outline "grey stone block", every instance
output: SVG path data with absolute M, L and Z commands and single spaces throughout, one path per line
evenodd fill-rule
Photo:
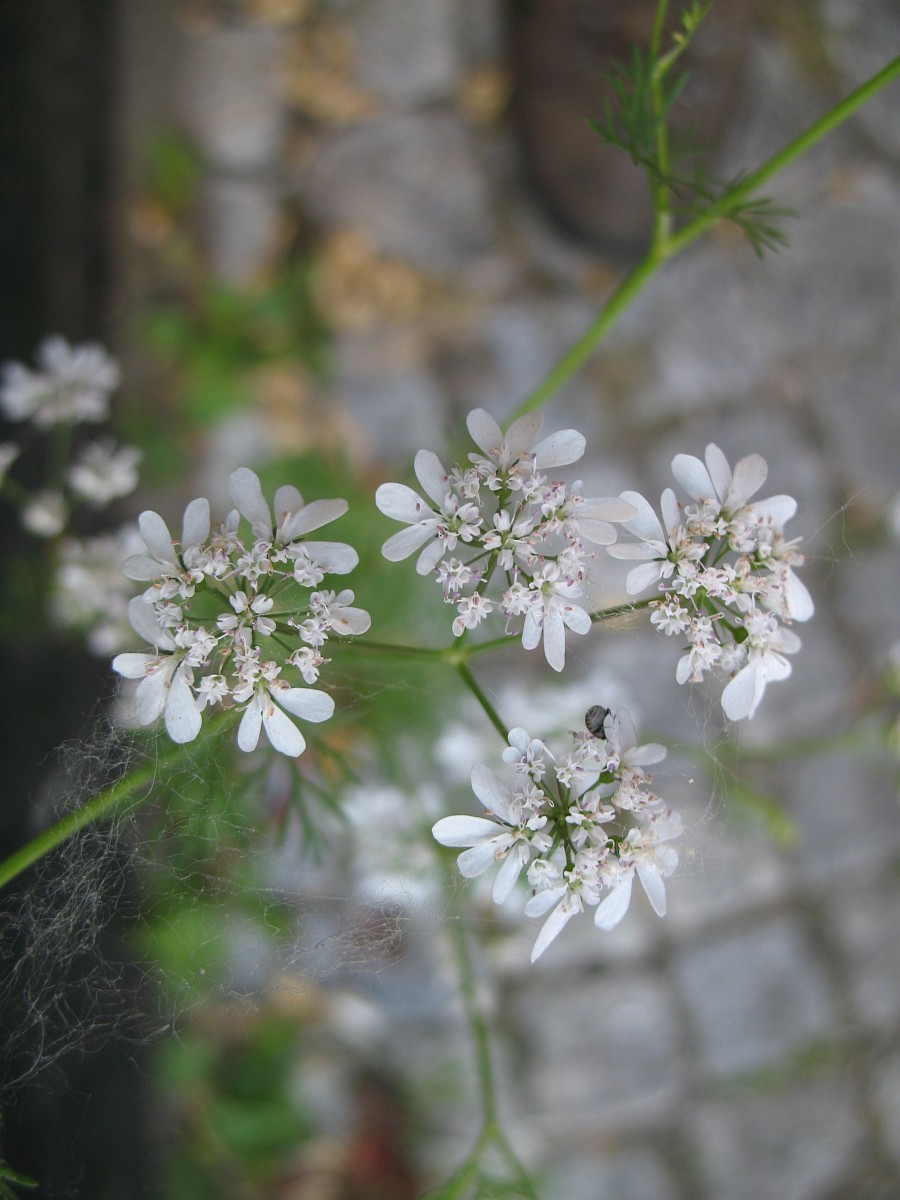
M 702 1070 L 715 1077 L 725 1077 L 773 1066 L 831 1030 L 835 1011 L 824 974 L 797 921 L 782 916 L 745 931 L 714 937 L 692 948 L 677 951 L 674 961 L 674 976 L 696 1040 Z
M 355 30 L 357 46 L 357 68 L 363 85 L 394 101 L 418 103 L 452 95 L 460 68 L 457 59 L 452 0 L 379 0 L 362 6 Z
M 550 1169 L 545 1182 L 542 1177 L 541 1195 L 544 1200 L 675 1200 L 680 1194 L 669 1173 L 656 1154 L 648 1150 L 612 1151 L 604 1156 L 579 1154 L 576 1150 L 561 1164 Z
M 284 132 L 284 120 L 279 75 L 279 67 L 283 41 L 276 30 L 260 26 L 242 27 L 237 26 L 203 30 L 193 34 L 185 67 L 183 112 L 188 128 L 206 159 L 217 168 L 233 171 L 253 171 L 270 166 L 278 159 Z
M 830 909 L 830 924 L 843 950 L 847 963 L 846 977 L 854 1004 L 863 1021 L 877 1025 L 890 1025 L 900 1017 L 900 886 L 895 880 L 885 879 L 877 889 L 855 895 L 844 887 L 834 896 Z
M 608 1134 L 625 1124 L 657 1119 L 669 1112 L 681 1093 L 678 1032 L 666 987 L 658 980 L 645 974 L 600 981 L 583 980 L 576 985 L 560 986 L 558 976 L 545 991 L 538 976 L 532 986 L 519 989 L 506 1005 L 508 1019 L 519 1029 L 521 1046 L 527 1047 L 526 1086 L 520 1091 L 533 1117 L 548 1131 Z
M 789 856 L 800 879 L 809 885 L 833 889 L 839 883 L 878 871 L 895 858 L 900 848 L 900 821 L 890 767 L 885 763 L 882 770 L 877 764 L 849 754 L 824 754 L 788 764 L 779 772 L 789 813 L 799 828 L 799 839 Z
M 707 1181 L 708 1195 L 719 1200 L 818 1200 L 829 1194 L 829 1187 L 847 1172 L 861 1144 L 864 1131 L 845 1080 L 830 1079 L 808 1082 L 780 1092 L 725 1099 L 701 1106 L 695 1122 L 700 1171 Z
M 203 234 L 212 268 L 217 278 L 232 284 L 248 284 L 256 280 L 270 263 L 276 250 L 280 207 L 275 189 L 262 181 L 218 177 L 207 180 L 203 190 L 204 229 Z
M 486 183 L 461 123 L 450 114 L 430 113 L 385 119 L 344 132 L 326 145 L 298 184 L 319 220 L 329 228 L 349 226 L 362 230 L 379 251 L 437 273 L 453 274 L 476 261 L 490 246 L 494 231 Z

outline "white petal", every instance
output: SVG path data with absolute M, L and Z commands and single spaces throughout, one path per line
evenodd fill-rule
M 793 571 L 788 570 L 785 582 L 785 599 L 788 615 L 794 620 L 803 621 L 809 620 L 814 614 L 814 605 L 811 595 L 806 587 Z
M 182 547 L 191 546 L 199 546 L 208 539 L 210 531 L 210 509 L 208 501 L 204 498 L 197 498 L 189 503 L 185 510 L 182 529 Z
M 503 436 L 499 426 L 495 419 L 483 409 L 476 409 L 469 413 L 466 422 L 467 428 L 475 444 L 486 454 L 490 456 L 498 453 L 503 440 Z
M 414 490 L 403 484 L 395 483 L 386 483 L 378 487 L 375 498 L 377 508 L 387 517 L 408 524 L 418 523 L 424 518 L 437 516 L 434 512 Z
M 519 854 L 518 845 L 513 845 L 502 863 L 493 884 L 492 893 L 492 898 L 495 904 L 503 904 L 512 892 L 518 879 L 525 861 L 524 857 Z
M 626 577 L 626 590 L 628 595 L 637 595 L 657 582 L 661 578 L 662 565 L 659 559 L 632 569 Z
M 587 518 L 579 514 L 578 521 L 578 531 L 581 536 L 595 545 L 609 546 L 615 542 L 617 535 L 615 527 L 606 521 Z
M 143 653 L 120 653 L 112 661 L 111 667 L 115 672 L 128 679 L 143 679 L 146 674 L 147 664 L 155 659 L 154 655 Z
M 762 521 L 770 521 L 777 528 L 781 529 L 796 513 L 797 503 L 793 497 L 782 494 L 754 503 L 750 507 L 753 513 Z
M 458 815 L 440 819 L 432 828 L 432 834 L 440 844 L 450 847 L 463 847 L 472 846 L 496 838 L 501 831 L 497 823 L 484 818 Z
M 425 545 L 416 563 L 416 572 L 420 575 L 426 575 L 431 573 L 444 554 L 444 546 L 442 542 L 436 539 L 429 545 Z
M 476 845 L 462 852 L 457 858 L 457 866 L 461 874 L 466 878 L 472 878 L 483 873 L 492 867 L 496 861 L 494 840 L 490 840 Z
M 565 894 L 565 887 L 547 888 L 536 893 L 527 900 L 524 909 L 525 915 L 531 917 L 541 916 L 547 913 L 559 900 Z
M 178 668 L 172 677 L 165 709 L 165 723 L 167 731 L 174 742 L 183 744 L 194 740 L 200 732 L 202 717 L 183 669 Z
M 539 644 L 542 634 L 542 626 L 532 610 L 529 610 L 525 615 L 522 633 L 522 641 L 523 647 L 527 650 L 533 649 Z
M 733 721 L 752 717 L 762 697 L 766 682 L 760 675 L 758 662 L 750 662 L 727 684 L 722 693 L 721 704 L 726 716 Z
M 531 963 L 535 962 L 558 935 L 573 916 L 582 909 L 575 907 L 572 897 L 566 896 L 547 918 L 535 943 L 531 955 Z
M 303 507 L 304 503 L 302 495 L 294 485 L 288 484 L 279 486 L 275 493 L 273 505 L 275 523 L 276 527 L 281 526 L 288 515 L 298 511 Z
M 277 751 L 291 757 L 297 757 L 302 754 L 306 747 L 306 742 L 301 732 L 285 713 L 274 704 L 264 703 L 262 707 L 262 718 L 264 729 L 271 744 Z
M 666 915 L 666 898 L 664 882 L 657 868 L 648 862 L 638 859 L 636 868 L 639 879 L 654 911 L 661 917 Z
M 342 636 L 355 636 L 366 632 L 371 626 L 371 616 L 367 611 L 356 607 L 345 606 L 332 616 L 332 627 L 335 633 Z
M 543 423 L 543 415 L 539 412 L 531 412 L 515 420 L 510 426 L 503 440 L 504 444 L 501 466 L 508 467 L 530 451 Z
M 428 450 L 418 450 L 414 460 L 414 469 L 416 475 L 426 494 L 440 507 L 448 495 L 450 490 L 448 474 L 436 454 Z
M 592 622 L 589 613 L 577 606 L 573 605 L 566 607 L 563 611 L 563 619 L 566 627 L 576 634 L 583 635 L 587 634 L 591 630 Z
M 255 535 L 271 539 L 273 534 L 271 516 L 268 505 L 262 494 L 260 481 L 256 473 L 247 468 L 240 468 L 229 476 L 229 495 L 239 511 L 250 523 Z
M 661 512 L 663 520 L 663 525 L 666 536 L 665 540 L 668 544 L 668 535 L 681 524 L 681 513 L 675 493 L 671 488 L 665 488 L 661 496 Z
M 615 885 L 604 900 L 598 905 L 594 919 L 595 925 L 599 928 L 608 931 L 615 927 L 625 915 L 630 903 L 632 888 L 632 875 L 630 871 L 619 884 Z
M 334 574 L 345 574 L 350 572 L 358 565 L 359 559 L 357 552 L 349 544 L 330 542 L 315 542 L 305 541 L 302 546 L 308 556 L 327 573 Z
M 293 714 L 311 722 L 321 722 L 329 719 L 334 714 L 335 704 L 331 696 L 320 690 L 309 688 L 293 688 L 285 690 L 279 689 L 273 692 L 273 699 L 282 707 Z
M 175 551 L 167 525 L 157 513 L 151 510 L 147 510 L 138 517 L 138 525 L 145 544 L 150 552 L 159 562 L 175 565 L 176 561 Z
M 346 500 L 338 498 L 315 500 L 290 515 L 286 520 L 280 532 L 282 542 L 286 544 L 335 520 L 346 513 L 349 507 Z
M 161 571 L 161 564 L 159 560 L 143 555 L 133 555 L 126 558 L 122 566 L 123 574 L 129 579 L 141 582 L 154 580 L 160 577 Z M 174 569 L 176 564 L 171 560 L 165 560 Z
M 706 446 L 705 459 L 709 475 L 715 489 L 715 495 L 720 501 L 724 502 L 732 483 L 732 473 L 728 462 L 724 454 L 719 447 L 712 443 Z
M 620 497 L 599 497 L 597 498 L 585 498 L 577 508 L 579 523 L 585 518 L 596 520 L 621 523 L 635 518 L 637 514 L 635 505 Z
M 642 541 L 630 543 L 617 542 L 607 547 L 607 552 L 611 558 L 624 561 L 643 560 L 659 560 L 666 552 L 662 542 L 656 542 Z
M 560 431 L 542 440 L 533 450 L 537 468 L 549 468 L 571 464 L 583 456 L 586 445 L 586 439 L 574 429 Z
M 486 810 L 494 814 L 511 826 L 517 824 L 517 817 L 512 808 L 512 798 L 507 787 L 494 771 L 484 764 L 479 763 L 474 766 L 471 773 L 471 785 L 474 792 Z
M 435 536 L 435 527 L 430 524 L 413 524 L 393 535 L 382 545 L 382 556 L 389 561 L 396 562 L 407 558 Z
M 135 709 L 138 721 L 142 725 L 149 725 L 156 721 L 163 713 L 168 699 L 168 685 L 171 672 L 161 668 L 146 676 L 144 680 L 138 685 L 135 695 Z
M 673 460 L 671 466 L 672 472 L 676 480 L 693 499 L 714 501 L 718 499 L 717 492 L 707 469 L 701 461 L 693 456 L 678 453 Z
M 731 485 L 723 499 L 723 507 L 729 512 L 737 511 L 745 505 L 750 496 L 756 493 L 765 481 L 768 471 L 766 461 L 758 454 L 753 454 L 743 458 L 736 464 Z
M 551 667 L 559 673 L 564 669 L 565 661 L 565 626 L 560 611 L 554 607 L 545 616 L 543 632 L 544 651 L 546 660 Z
M 262 720 L 262 714 L 258 696 L 254 695 L 244 712 L 238 731 L 237 740 L 239 748 L 245 752 L 253 751 L 257 746 L 261 730 Z
M 175 650 L 175 643 L 170 633 L 159 625 L 154 608 L 142 595 L 131 599 L 128 606 L 129 621 L 137 633 L 149 643 L 165 650 Z
M 665 542 L 665 533 L 657 515 L 647 500 L 637 492 L 626 491 L 621 494 L 623 500 L 635 507 L 636 515 L 623 524 L 624 530 L 644 541 Z

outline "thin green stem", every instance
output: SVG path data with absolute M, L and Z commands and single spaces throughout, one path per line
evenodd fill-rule
M 150 785 L 157 781 L 162 767 L 174 765 L 191 751 L 191 747 L 166 741 L 164 751 L 149 759 L 100 792 L 87 803 L 70 811 L 58 821 L 37 835 L 29 842 L 0 863 L 0 888 L 5 886 L 32 865 L 84 828 L 107 820 L 126 801 L 145 787 L 149 791 L 135 803 L 140 804 L 147 800 L 152 793 Z M 207 737 L 214 736 L 212 728 L 208 727 Z M 219 723 L 219 733 L 226 727 Z
M 653 602 L 653 597 L 641 600 L 626 602 L 607 609 L 599 610 L 590 614 L 592 622 L 598 623 L 629 615 L 633 613 L 648 608 Z
M 386 654 L 401 657 L 414 657 L 431 659 L 435 661 L 446 661 L 451 654 L 455 654 L 457 647 L 443 648 L 433 648 L 373 641 L 367 638 L 361 638 L 351 641 L 330 643 L 332 647 L 347 645 L 352 645 L 354 654 L 367 651 L 377 654 Z
M 639 294 L 663 264 L 697 239 L 786 167 L 802 156 L 876 94 L 900 75 L 900 57 L 893 60 L 780 150 L 706 211 L 662 243 L 654 243 L 644 258 L 626 274 L 590 326 L 551 369 L 547 375 L 510 416 L 509 422 L 540 407 L 584 365 L 627 307 Z
M 664 253 L 671 230 L 671 216 L 667 183 L 669 159 L 669 132 L 663 109 L 662 86 L 666 68 L 660 57 L 660 49 L 667 8 L 667 0 L 658 0 L 648 59 L 653 65 L 650 90 L 650 95 L 655 127 L 656 157 L 658 172 L 648 176 L 652 194 L 654 213 L 654 226 L 652 240 L 654 251 L 658 254 Z
M 466 685 L 472 693 L 505 743 L 507 739 L 508 730 L 465 662 L 457 662 L 457 670 Z
M 88 803 L 71 811 L 58 822 L 44 830 L 19 850 L 0 863 L 0 889 L 56 847 L 69 839 L 82 828 L 103 821 L 124 801 L 152 782 L 158 773 L 159 765 L 156 761 L 148 761 L 99 793 Z

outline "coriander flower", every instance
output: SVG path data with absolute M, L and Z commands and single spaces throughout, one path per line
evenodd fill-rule
M 118 365 L 99 345 L 91 343 L 73 347 L 60 336 L 46 338 L 38 350 L 39 372 L 33 372 L 20 363 L 12 362 L 5 364 L 0 385 L 0 406 L 8 419 L 16 421 L 32 419 L 37 428 L 48 428 L 58 423 L 101 422 L 108 416 L 110 394 L 118 387 L 121 377 Z
M 468 415 L 467 427 L 480 453 L 469 454 L 470 467 L 453 466 L 448 472 L 433 451 L 422 449 L 415 455 L 415 472 L 426 498 L 405 484 L 384 483 L 376 491 L 376 504 L 382 513 L 408 527 L 386 539 L 381 552 L 390 561 L 400 561 L 417 553 L 417 573 L 434 575 L 445 602 L 457 608 L 450 627 L 456 638 L 499 616 L 505 619 L 506 633 L 522 638 L 523 648 L 534 649 L 542 643 L 546 660 L 556 670 L 564 669 L 567 631 L 585 634 L 592 624 L 588 612 L 575 601 L 587 596 L 588 565 L 596 553 L 587 544 L 609 546 L 616 538 L 615 524 L 634 519 L 636 508 L 621 497 L 584 497 L 580 480 L 570 484 L 542 473 L 580 459 L 586 446 L 582 434 L 567 429 L 538 440 L 543 417 L 531 413 L 513 422 L 505 436 L 489 413 L 477 408 Z
M 654 910 L 662 916 L 666 906 L 664 881 L 677 867 L 677 855 L 670 843 L 682 835 L 682 819 L 650 790 L 651 779 L 645 768 L 661 761 L 667 751 L 657 743 L 639 745 L 630 716 L 623 710 L 597 721 L 598 705 L 586 714 L 587 732 L 573 734 L 571 752 L 558 760 L 544 744 L 519 728 L 510 731 L 503 760 L 514 771 L 515 781 L 511 788 L 486 765 L 477 763 L 471 774 L 472 788 L 488 814 L 484 817 L 454 816 L 438 820 L 432 835 L 443 845 L 463 849 L 456 865 L 466 879 L 483 874 L 499 864 L 491 892 L 495 903 L 505 903 L 525 867 L 532 894 L 523 908 L 526 916 L 545 918 L 532 951 L 532 961 L 538 959 L 574 917 L 594 906 L 596 927 L 609 930 L 623 918 L 630 902 L 633 877 L 636 873 Z
M 651 622 L 666 636 L 684 635 L 688 643 L 675 668 L 679 684 L 702 681 L 708 671 L 728 677 L 720 703 L 731 721 L 753 717 L 768 683 L 785 679 L 792 671 L 786 656 L 798 652 L 801 643 L 796 634 L 778 623 L 809 620 L 815 609 L 810 594 L 793 569 L 804 562 L 796 540 L 786 540 L 783 527 L 797 509 L 791 496 L 780 495 L 757 501 L 751 500 L 768 476 L 765 460 L 756 454 L 740 459 L 732 472 L 724 453 L 712 443 L 706 447 L 705 461 L 681 453 L 672 460 L 673 475 L 696 504 L 681 506 L 670 488 L 662 495 L 662 522 L 639 494 L 625 491 L 621 496 L 636 508 L 638 516 L 622 525 L 637 541 L 616 543 L 607 550 L 612 557 L 642 563 L 628 572 L 626 587 L 631 596 L 653 587 L 659 596 L 651 602 Z
M 128 495 L 136 488 L 138 481 L 137 467 L 142 457 L 141 451 L 133 446 L 116 447 L 111 441 L 106 440 L 86 445 L 67 472 L 67 481 L 73 493 L 95 508 L 103 508 L 115 499 Z
M 244 468 L 231 475 L 231 495 L 238 508 L 213 530 L 207 500 L 192 500 L 184 513 L 181 542 L 175 543 L 163 518 L 150 510 L 139 517 L 139 528 L 146 552 L 130 556 L 123 565 L 127 577 L 150 585 L 129 610 L 134 628 L 157 649 L 155 654 L 124 654 L 116 657 L 113 668 L 128 679 L 138 679 L 138 715 L 143 724 L 164 716 L 167 730 L 176 741 L 189 741 L 199 733 L 204 713 L 218 704 L 239 711 L 238 747 L 247 752 L 254 750 L 264 729 L 273 748 L 293 758 L 303 753 L 307 742 L 290 716 L 320 723 L 332 715 L 335 703 L 327 693 L 305 686 L 294 686 L 281 674 L 296 672 L 303 684 L 314 683 L 329 660 L 321 653 L 331 636 L 351 637 L 369 629 L 369 614 L 353 605 L 353 591 L 309 590 L 329 573 L 344 574 L 357 562 L 356 552 L 344 543 L 306 541 L 304 536 L 346 512 L 344 500 L 304 501 L 294 486 L 281 487 L 276 493 L 274 521 L 255 473 Z M 242 533 L 241 515 L 250 523 L 250 537 Z

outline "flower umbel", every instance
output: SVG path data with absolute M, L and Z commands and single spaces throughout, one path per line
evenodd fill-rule
M 434 452 L 420 449 L 415 458 L 415 473 L 428 499 L 404 484 L 386 483 L 377 488 L 376 504 L 385 515 L 408 526 L 385 541 L 382 552 L 389 561 L 399 561 L 419 551 L 416 568 L 420 574 L 433 573 L 442 588 L 444 601 L 457 607 L 451 630 L 458 637 L 496 613 L 505 618 L 507 631 L 520 633 L 526 650 L 543 643 L 546 660 L 558 672 L 565 666 L 566 630 L 584 635 L 591 626 L 590 614 L 577 602 L 585 596 L 587 568 L 592 555 L 585 544 L 610 545 L 617 536 L 612 522 L 627 521 L 636 514 L 631 504 L 618 497 L 584 498 L 579 481 L 569 485 L 542 472 L 577 461 L 584 453 L 585 439 L 574 430 L 564 430 L 535 443 L 543 420 L 540 414 L 530 414 L 514 422 L 505 436 L 489 413 L 479 408 L 470 413 L 466 425 L 480 453 L 469 454 L 470 465 L 446 470 Z
M 149 724 L 163 716 L 168 734 L 177 742 L 192 741 L 200 731 L 204 710 L 218 704 L 241 712 L 237 741 L 241 750 L 253 751 L 263 730 L 274 749 L 295 758 L 305 750 L 306 742 L 291 716 L 318 723 L 331 717 L 335 705 L 329 694 L 311 687 L 328 661 L 321 652 L 329 637 L 361 634 L 369 628 L 369 614 L 352 606 L 353 591 L 321 591 L 317 585 L 329 574 L 346 574 L 358 563 L 356 552 L 344 543 L 306 540 L 305 535 L 342 515 L 348 507 L 343 499 L 305 502 L 296 488 L 287 485 L 276 492 L 274 521 L 255 473 L 243 467 L 230 477 L 231 498 L 237 506 L 217 529 L 211 529 L 209 506 L 205 499 L 192 500 L 184 514 L 181 541 L 176 544 L 161 516 L 149 510 L 138 521 L 145 550 L 125 560 L 124 575 L 151 585 L 128 606 L 132 625 L 154 648 L 153 652 L 118 654 L 112 665 L 125 678 L 138 680 L 136 704 L 140 723 Z M 251 537 L 242 535 L 241 516 L 250 524 Z
M 594 921 L 598 928 L 610 930 L 623 918 L 630 902 L 633 879 L 636 873 L 655 911 L 662 916 L 666 910 L 664 881 L 677 867 L 677 855 L 669 843 L 682 834 L 682 819 L 650 790 L 651 776 L 643 769 L 665 758 L 665 747 L 655 744 L 638 745 L 631 719 L 624 709 L 602 720 L 602 734 L 574 733 L 570 752 L 557 760 L 543 743 L 519 728 L 511 730 L 503 760 L 514 769 L 515 780 L 511 787 L 483 763 L 473 767 L 472 789 L 486 810 L 486 817 L 450 816 L 437 821 L 432 832 L 437 841 L 449 847 L 465 847 L 457 862 L 464 877 L 475 877 L 499 864 L 491 895 L 498 905 L 508 898 L 524 869 L 533 892 L 525 908 L 526 915 L 547 917 L 532 950 L 532 962 L 538 958 L 572 918 L 587 906 L 596 908 Z M 588 723 L 595 729 L 601 723 L 592 718 Z
M 768 466 L 757 453 L 741 459 L 732 471 L 721 449 L 710 443 L 703 461 L 680 453 L 672 461 L 672 474 L 695 503 L 681 505 L 671 489 L 665 489 L 661 501 L 662 522 L 642 495 L 624 491 L 621 497 L 633 506 L 637 515 L 622 526 L 637 542 L 619 542 L 607 550 L 612 557 L 640 563 L 629 571 L 626 588 L 634 596 L 653 586 L 663 597 L 652 602 L 651 622 L 667 636 L 685 636 L 688 644 L 675 670 L 678 683 L 701 681 L 709 670 L 730 676 L 721 696 L 722 707 L 731 721 L 754 716 L 768 682 L 785 679 L 792 672 L 787 656 L 800 650 L 800 639 L 786 624 L 810 619 L 815 609 L 809 593 L 792 569 L 804 562 L 796 540 L 786 541 L 783 528 L 798 507 L 792 497 L 781 494 L 762 501 L 750 501 L 765 481 Z

